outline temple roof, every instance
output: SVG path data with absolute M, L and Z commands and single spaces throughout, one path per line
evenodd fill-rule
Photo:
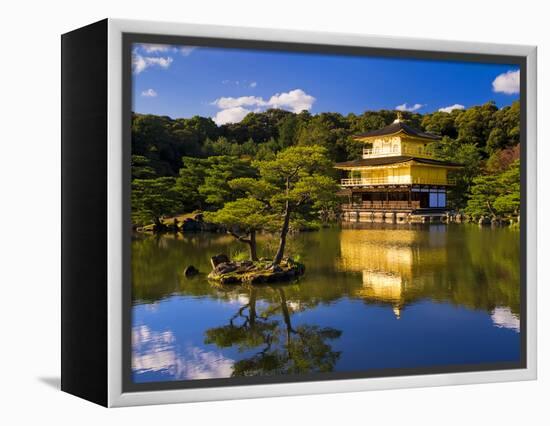
M 414 137 L 432 140 L 441 140 L 440 136 L 420 131 L 402 122 L 401 120 L 397 119 L 391 124 L 380 129 L 375 130 L 353 136 L 354 139 L 360 139 L 364 138 L 382 136 L 395 134 L 401 132 Z
M 344 162 L 336 163 L 334 168 L 366 167 L 364 166 L 379 166 L 403 163 L 411 161 L 423 164 L 435 165 L 451 167 L 462 167 L 461 164 L 452 162 L 408 156 L 386 156 L 388 157 L 366 158 Z

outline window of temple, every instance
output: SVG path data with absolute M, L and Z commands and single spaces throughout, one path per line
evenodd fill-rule
M 446 195 L 445 190 L 432 190 L 429 194 L 429 207 L 432 208 L 442 208 L 446 207 Z

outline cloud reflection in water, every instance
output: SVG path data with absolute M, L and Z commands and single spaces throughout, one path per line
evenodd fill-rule
M 132 369 L 135 375 L 150 372 L 162 373 L 171 376 L 173 380 L 188 380 L 230 377 L 234 360 L 226 358 L 220 353 L 213 351 L 208 351 L 192 346 L 187 346 L 179 353 L 174 334 L 170 330 L 161 332 L 153 331 L 146 325 L 142 325 L 132 328 L 132 344 L 133 350 Z
M 504 328 L 511 329 L 519 333 L 520 331 L 520 321 L 517 315 L 513 313 L 509 307 L 497 307 L 492 311 L 491 318 L 493 323 L 496 327 L 500 328 Z

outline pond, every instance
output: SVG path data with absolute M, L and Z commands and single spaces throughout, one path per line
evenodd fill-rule
M 328 372 L 365 372 L 389 369 L 476 365 L 485 363 L 518 362 L 520 358 L 520 257 L 519 230 L 507 228 L 482 228 L 471 224 L 389 225 L 362 224 L 354 226 L 326 228 L 319 231 L 293 235 L 287 250 L 306 265 L 306 273 L 299 281 L 285 284 L 254 286 L 216 286 L 205 278 L 210 270 L 209 257 L 219 253 L 236 254 L 246 248 L 230 236 L 218 234 L 196 234 L 188 236 L 134 236 L 132 243 L 132 370 L 135 383 L 266 375 L 306 374 Z M 260 256 L 275 252 L 277 241 L 268 235 L 259 238 Z M 188 264 L 197 267 L 202 274 L 193 278 L 185 278 L 183 271 Z

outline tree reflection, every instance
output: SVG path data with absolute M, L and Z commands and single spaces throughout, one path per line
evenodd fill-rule
M 238 361 L 234 364 L 232 376 L 244 376 L 297 374 L 332 371 L 341 354 L 340 350 L 335 352 L 329 342 L 340 337 L 341 331 L 330 327 L 302 324 L 296 326 L 292 325 L 292 316 L 283 285 L 268 287 L 271 298 L 265 308 L 258 312 L 257 303 L 258 288 L 250 287 L 248 301 L 229 320 L 229 325 L 208 329 L 206 333 L 205 344 L 216 344 L 219 348 L 236 347 L 239 351 L 258 350 L 253 355 Z
M 289 286 L 284 289 L 288 298 L 310 308 L 347 297 L 363 299 L 368 304 L 391 305 L 396 314 L 418 300 L 444 302 L 492 313 L 497 307 L 509 307 L 514 315 L 520 315 L 520 254 L 519 231 L 506 228 L 483 228 L 467 224 L 439 226 L 429 225 L 408 226 L 360 224 L 354 228 L 324 229 L 318 232 L 294 234 L 289 242 L 294 252 L 303 253 L 307 271 L 299 286 Z M 205 273 L 211 270 L 210 256 L 220 253 L 232 253 L 241 247 L 230 237 L 214 234 L 197 234 L 174 239 L 170 234 L 159 237 L 136 236 L 132 243 L 132 298 L 135 303 L 150 303 L 175 295 L 190 296 L 205 296 L 229 303 L 237 288 L 221 289 L 209 284 Z M 184 277 L 184 268 L 192 264 L 204 273 L 192 280 Z M 262 298 L 279 298 L 278 292 L 266 287 L 257 289 Z M 268 237 L 261 235 L 261 247 L 268 247 Z M 278 315 L 282 315 L 279 303 L 273 304 Z
M 262 345 L 266 342 L 266 337 L 271 335 L 277 330 L 277 321 L 269 321 L 267 317 L 258 317 L 256 308 L 257 292 L 256 288 L 249 289 L 249 299 L 247 303 L 240 307 L 238 311 L 230 318 L 227 325 L 206 330 L 205 344 L 214 344 L 221 348 L 226 348 L 234 346 L 242 351 Z

